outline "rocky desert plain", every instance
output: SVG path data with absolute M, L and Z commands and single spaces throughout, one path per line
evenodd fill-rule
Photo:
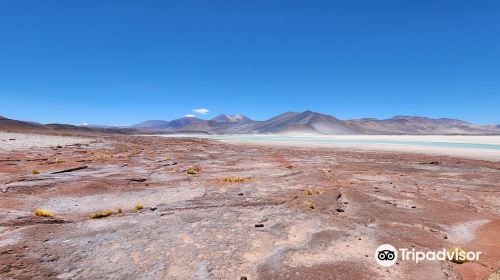
M 385 151 L 361 151 L 315 147 L 292 147 L 226 143 L 198 138 L 170 138 L 155 136 L 109 135 L 54 135 L 1 132 L 0 140 L 0 279 L 351 279 L 499 279 L 500 255 L 500 161 Z M 374 250 L 386 242 L 400 248 L 435 250 L 457 246 L 482 253 L 480 260 L 460 264 L 449 261 L 399 261 L 389 268 L 376 264 Z M 35 208 L 48 211 L 47 217 L 34 215 Z M 105 217 L 95 218 L 95 211 L 103 211 Z

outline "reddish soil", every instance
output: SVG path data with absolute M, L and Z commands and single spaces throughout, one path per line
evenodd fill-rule
M 315 148 L 270 147 L 228 144 L 198 139 L 176 139 L 156 137 L 110 136 L 94 136 L 92 143 L 0 152 L 0 279 L 95 279 L 102 278 L 129 279 L 238 279 L 242 276 L 255 279 L 484 279 L 500 266 L 500 162 L 384 152 L 368 152 Z M 398 248 L 414 248 L 425 251 L 457 246 L 482 253 L 479 261 L 457 264 L 447 261 L 425 261 L 419 264 L 401 260 L 389 268 L 379 266 L 374 259 L 375 249 L 386 242 Z M 115 214 L 96 221 L 88 217 L 93 211 L 111 209 Z M 36 217 L 31 211 L 36 207 L 55 211 L 53 218 Z M 245 177 L 243 182 L 225 182 L 221 179 L 231 176 Z M 201 167 L 195 174 L 187 175 L 186 170 L 195 166 Z M 144 210 L 134 210 L 135 203 L 144 203 Z M 315 209 L 306 206 L 310 201 Z

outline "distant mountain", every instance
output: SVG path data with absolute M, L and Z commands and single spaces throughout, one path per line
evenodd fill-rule
M 60 134 L 64 133 L 71 134 L 89 134 L 93 133 L 132 134 L 140 132 L 135 129 L 127 129 L 114 127 L 110 128 L 96 128 L 83 126 L 79 126 L 64 124 L 41 124 L 34 122 L 21 121 L 10 119 L 4 117 L 0 117 L 0 131 L 27 132 L 40 133 L 38 132 Z
M 251 129 L 247 128 L 249 127 L 251 128 L 256 122 L 243 115 L 234 115 L 222 114 L 212 119 L 204 121 L 204 120 L 197 119 L 186 125 L 178 127 L 176 130 L 180 132 L 199 132 L 221 134 L 233 134 L 250 133 Z
M 261 133 L 288 134 L 323 134 L 327 135 L 370 134 L 380 135 L 381 134 L 500 134 L 500 129 L 493 126 L 488 127 L 471 124 L 460 120 L 443 118 L 437 119 L 432 119 L 423 117 L 405 116 L 396 116 L 392 118 L 382 120 L 371 118 L 348 120 L 340 120 L 330 115 L 313 112 L 309 110 L 301 113 L 295 112 L 287 112 L 265 121 L 254 121 L 247 118 L 233 118 L 227 115 L 220 115 L 213 119 L 208 121 L 201 121 L 176 128 L 176 131 L 189 132 L 199 132 L 219 134 L 238 134 Z
M 203 120 L 195 118 L 182 118 L 170 122 L 164 121 L 148 121 L 134 127 L 139 128 L 158 129 L 167 132 L 180 132 L 224 134 L 248 134 L 263 133 L 286 134 L 322 134 L 326 135 L 371 134 L 379 135 L 384 134 L 466 134 L 470 135 L 479 134 L 500 134 L 500 129 L 497 125 L 483 126 L 475 125 L 464 121 L 446 118 L 435 119 L 413 116 L 396 116 L 389 119 L 381 119 L 369 118 L 349 120 L 340 120 L 330 115 L 313 112 L 308 110 L 303 112 L 286 112 L 265 121 L 254 121 L 242 115 L 234 115 L 222 114 L 210 120 Z
M 0 116 L 0 130 L 4 130 L 8 131 L 10 130 L 14 131 L 23 130 L 34 130 L 38 129 L 43 126 L 42 125 L 30 122 L 27 122 L 10 119 Z
M 80 127 L 97 128 L 123 128 L 123 127 L 108 125 L 91 124 L 83 124 L 78 126 L 80 126 Z
M 177 119 L 176 119 L 169 122 L 168 124 L 168 128 L 172 129 L 176 129 L 181 128 L 185 126 L 190 125 L 195 123 L 204 122 L 201 119 L 193 117 L 185 117 Z
M 232 115 L 226 114 L 222 114 L 212 119 L 212 120 L 216 122 L 227 123 L 236 123 L 251 122 L 254 121 L 244 115 L 238 114 Z
M 314 112 L 308 110 L 301 113 L 289 112 L 280 115 L 262 123 L 255 128 L 258 131 L 262 133 L 298 133 L 331 134 L 358 134 L 358 131 L 356 131 L 351 128 L 342 121 L 335 118 L 335 117 Z
M 146 120 L 148 121 L 141 122 L 141 123 L 130 126 L 130 127 L 135 128 L 154 129 L 161 129 L 168 128 L 169 123 L 168 121 L 160 120 Z
M 193 117 L 184 117 L 182 118 L 176 119 L 171 121 L 159 120 L 151 120 L 145 121 L 141 123 L 130 126 L 131 128 L 150 129 L 176 129 L 181 128 L 188 125 L 199 122 L 202 122 L 203 120 Z
M 60 124 L 53 124 L 43 125 L 38 123 L 18 121 L 0 117 L 0 130 L 9 130 L 16 129 L 29 130 L 48 129 L 57 130 L 94 131 L 114 133 L 197 133 L 226 134 L 258 134 L 262 133 L 281 134 L 321 134 L 328 135 L 367 134 L 380 135 L 385 134 L 434 135 L 442 134 L 485 135 L 493 134 L 500 135 L 500 125 L 490 125 L 484 126 L 472 124 L 461 120 L 445 118 L 436 119 L 414 116 L 397 116 L 387 119 L 368 118 L 348 120 L 340 120 L 330 115 L 309 111 L 300 112 L 287 112 L 264 121 L 254 121 L 242 115 L 232 115 L 222 114 L 210 120 L 204 120 L 193 117 L 184 117 L 170 121 L 160 120 L 150 120 L 125 128 L 121 127 L 93 126 L 76 126 Z
M 434 119 L 422 117 L 410 116 L 396 116 L 392 118 L 383 120 L 373 119 L 362 119 L 345 121 L 346 123 L 360 131 L 364 134 L 487 134 L 495 131 L 481 126 L 468 123 L 464 121 L 453 119 L 444 118 Z
M 484 127 L 491 130 L 499 130 L 500 132 L 500 125 L 485 125 Z

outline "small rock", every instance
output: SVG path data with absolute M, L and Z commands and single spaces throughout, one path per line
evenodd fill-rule
M 415 206 L 411 206 L 411 208 L 415 209 L 417 207 Z
M 365 257 L 368 257 L 367 253 L 366 255 L 365 253 Z
M 242 280 L 247 280 L 249 279 L 245 276 L 243 276 L 239 279 Z
M 255 224 L 255 227 L 258 228 L 264 227 L 264 224 Z
M 144 182 L 148 179 L 146 178 L 130 178 L 129 181 L 136 182 Z
M 442 164 L 438 161 L 432 161 L 428 162 L 423 162 L 419 164 L 426 164 L 434 165 L 438 165 Z
M 268 217 L 264 217 L 262 218 L 256 222 L 260 224 L 261 223 L 267 222 L 268 221 Z
M 345 210 L 341 208 L 337 208 L 336 211 L 339 212 L 344 212 Z
M 237 196 L 243 196 L 243 193 L 241 192 L 237 194 L 239 195 Z
M 149 210 L 154 211 L 158 209 L 156 208 L 158 207 L 154 206 L 149 208 L 151 209 Z

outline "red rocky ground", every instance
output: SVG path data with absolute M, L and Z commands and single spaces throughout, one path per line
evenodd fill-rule
M 121 136 L 97 136 L 82 144 L 0 152 L 0 278 L 5 279 L 238 279 L 242 276 L 255 279 L 485 279 L 500 265 L 500 163 L 434 156 L 312 148 L 269 147 L 218 143 L 206 140 Z M 457 265 L 449 261 L 428 261 L 417 264 L 403 260 L 388 268 L 380 267 L 374 260 L 374 249 L 384 243 L 423 250 L 435 250 L 457 245 L 467 250 L 482 251 L 481 260 Z M 54 218 L 37 217 L 31 211 L 36 207 L 55 211 Z M 100 219 L 89 219 L 91 212 L 108 209 L 115 211 L 113 215 Z M 241 176 L 244 182 L 223 182 L 225 177 Z M 134 210 L 136 203 L 144 204 L 144 209 Z M 195 174 L 187 175 L 188 168 L 193 168 Z

